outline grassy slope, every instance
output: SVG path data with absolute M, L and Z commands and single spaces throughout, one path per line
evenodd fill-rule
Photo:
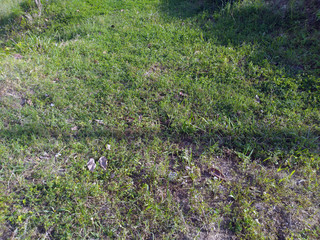
M 250 239 L 319 238 L 319 137 L 320 133 L 319 90 L 319 32 L 315 22 L 309 23 L 301 12 L 277 10 L 260 1 L 247 1 L 225 5 L 212 1 L 169 0 L 165 1 L 61 0 L 45 4 L 40 18 L 32 1 L 26 1 L 11 15 L 4 9 L 1 24 L 0 75 L 0 235 L 4 238 L 96 239 L 111 238 L 201 238 L 215 236 L 224 239 L 231 237 Z M 85 167 L 90 158 L 98 159 L 105 155 L 109 162 L 106 172 L 99 165 L 93 173 Z M 226 182 L 213 176 L 216 168 L 225 174 Z

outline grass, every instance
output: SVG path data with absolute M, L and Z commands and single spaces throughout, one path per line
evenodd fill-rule
M 19 4 L 24 1 L 22 0 L 3 0 L 1 3 L 2 5 L 0 10 L 1 18 L 4 18 L 9 16 L 13 13 L 17 13 L 19 9 Z
M 248 1 L 126 0 L 70 0 L 42 1 L 42 8 L 28 1 L 7 2 L 1 6 L 0 91 L 0 235 L 3 239 L 202 239 L 211 237 L 221 239 L 318 239 L 320 235 L 319 147 L 320 125 L 319 96 L 320 70 L 319 18 L 316 11 L 317 3 L 310 0 L 304 9 L 299 4 L 284 8 L 286 2 L 252 0 Z M 96 159 L 97 167 L 92 173 L 86 166 L 90 158 Z M 98 161 L 104 155 L 108 161 L 106 171 L 98 165 Z

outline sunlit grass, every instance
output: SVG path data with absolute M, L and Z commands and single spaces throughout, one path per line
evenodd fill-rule
M 0 7 L 0 19 L 7 17 L 13 12 L 11 11 L 18 9 L 20 3 L 26 1 L 24 0 L 1 0 Z

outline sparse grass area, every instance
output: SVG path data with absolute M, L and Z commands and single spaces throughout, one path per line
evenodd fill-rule
M 301 8 L 299 4 L 289 7 L 280 1 L 244 0 L 240 1 L 152 0 L 66 0 L 42 1 L 42 7 L 36 6 L 33 1 L 26 0 L 10 6 L 9 1 L 1 4 L 0 92 L 0 239 L 205 239 L 210 237 L 216 239 L 320 239 L 319 140 L 320 132 L 319 89 L 320 49 L 319 20 L 316 2 L 310 1 L 308 8 Z M 98 165 L 93 172 L 88 170 L 87 163 L 92 157 Z M 104 155 L 108 161 L 106 171 L 97 162 Z

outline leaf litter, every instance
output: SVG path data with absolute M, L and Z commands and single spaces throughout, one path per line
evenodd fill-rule
M 103 156 L 101 158 L 100 156 L 99 163 L 100 165 L 105 171 L 107 167 L 107 158 Z
M 96 167 L 96 164 L 94 159 L 92 158 L 91 157 L 87 164 L 88 169 L 92 172 L 93 172 Z

